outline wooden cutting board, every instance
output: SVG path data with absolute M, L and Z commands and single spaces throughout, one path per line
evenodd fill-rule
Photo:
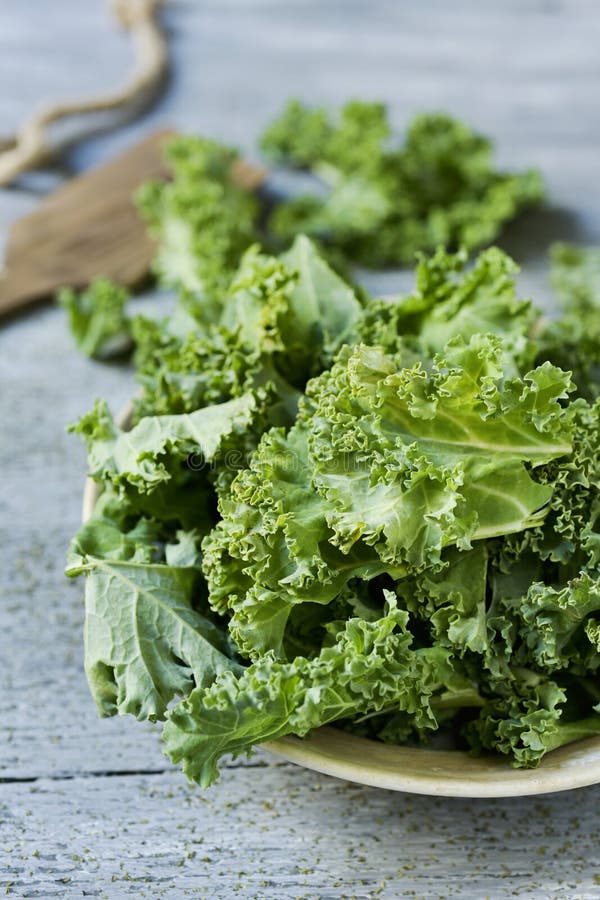
M 164 143 L 175 132 L 165 129 L 152 134 L 112 161 L 73 179 L 47 197 L 34 212 L 19 220 L 12 228 L 8 237 L 4 268 L 0 273 L 0 316 L 12 314 L 42 300 L 51 298 L 59 288 L 66 286 L 81 288 L 99 276 L 108 277 L 130 288 L 138 287 L 148 275 L 155 248 L 135 208 L 132 198 L 135 191 L 145 180 L 168 177 L 163 155 Z M 248 190 L 255 189 L 265 177 L 264 170 L 240 161 L 232 170 L 232 179 Z

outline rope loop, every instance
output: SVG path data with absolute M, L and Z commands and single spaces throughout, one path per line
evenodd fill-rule
M 24 172 L 42 164 L 51 158 L 56 149 L 52 147 L 46 133 L 49 125 L 65 118 L 131 107 L 132 117 L 139 112 L 138 100 L 151 94 L 164 79 L 168 66 L 168 52 L 165 36 L 158 22 L 158 12 L 163 0 L 108 0 L 114 19 L 129 32 L 134 46 L 135 64 L 133 73 L 124 87 L 106 95 L 79 101 L 57 102 L 34 113 L 23 123 L 15 134 L 0 139 L 0 185 L 7 185 Z

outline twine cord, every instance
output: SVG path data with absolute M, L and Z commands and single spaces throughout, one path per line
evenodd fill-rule
M 14 136 L 0 138 L 0 185 L 7 185 L 24 172 L 42 164 L 54 153 L 46 133 L 51 124 L 70 117 L 135 107 L 136 103 L 155 90 L 166 75 L 168 64 L 168 54 L 165 36 L 158 22 L 158 10 L 164 0 L 110 0 L 111 11 L 118 24 L 130 33 L 133 45 L 135 62 L 133 72 L 127 83 L 120 89 L 106 95 L 79 101 L 57 102 L 41 109 L 24 122 Z

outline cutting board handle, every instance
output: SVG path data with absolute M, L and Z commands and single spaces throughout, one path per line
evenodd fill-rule
M 174 132 L 167 128 L 152 134 L 112 161 L 67 183 L 45 199 L 35 211 L 17 222 L 11 230 L 7 246 L 5 269 L 0 275 L 0 316 L 13 314 L 29 305 L 49 297 L 63 286 L 82 288 L 99 276 L 107 277 L 129 288 L 138 287 L 148 275 L 156 249 L 134 205 L 133 194 L 142 183 L 151 179 L 168 177 L 164 156 L 164 143 Z M 232 167 L 231 179 L 243 189 L 254 192 L 266 178 L 266 170 L 239 159 Z
M 44 199 L 35 211 L 15 223 L 8 236 L 4 271 L 0 273 L 0 315 L 13 314 L 29 305 L 51 296 L 62 286 L 82 287 L 98 276 L 109 277 L 129 287 L 136 287 L 147 275 L 156 248 L 134 206 L 133 193 L 145 180 L 168 177 L 163 153 L 165 141 L 175 132 L 163 129 L 148 136 L 121 155 L 100 167 L 71 180 Z

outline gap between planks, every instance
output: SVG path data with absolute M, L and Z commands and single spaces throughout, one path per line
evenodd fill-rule
M 82 779 L 128 777 L 162 775 L 178 771 L 172 767 L 168 766 L 163 768 L 137 769 L 93 770 L 80 772 L 49 774 L 42 774 L 27 776 L 0 776 L 0 787 L 5 784 L 29 784 L 41 781 L 60 782 L 72 781 Z M 289 769 L 294 768 L 294 764 L 281 760 L 271 761 L 262 760 L 237 762 L 233 761 L 221 765 L 221 771 L 257 769 Z

